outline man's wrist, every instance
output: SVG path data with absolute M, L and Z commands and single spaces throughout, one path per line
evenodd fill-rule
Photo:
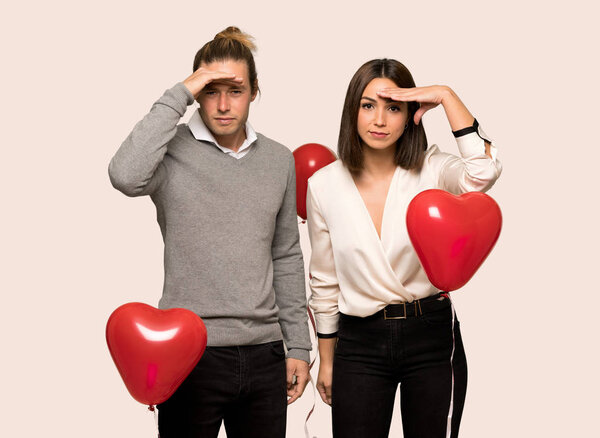
M 187 106 L 191 105 L 195 100 L 193 95 L 186 85 L 182 82 L 178 82 L 173 88 L 172 90 L 177 96 L 178 97 L 185 101 Z
M 286 357 L 287 358 L 291 358 L 306 361 L 304 362 L 310 363 L 310 355 L 308 350 L 304 349 L 297 348 L 293 348 L 289 350 L 288 351 Z

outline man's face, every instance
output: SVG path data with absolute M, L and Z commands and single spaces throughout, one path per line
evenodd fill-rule
M 200 105 L 199 113 L 203 121 L 220 145 L 225 147 L 236 148 L 240 146 L 245 138 L 245 124 L 248 117 L 250 104 L 256 96 L 256 91 L 252 93 L 252 88 L 249 82 L 247 65 L 243 60 L 230 60 L 217 61 L 209 63 L 203 63 L 199 66 L 208 70 L 232 73 L 243 79 L 241 83 L 223 80 L 215 81 L 207 84 L 200 93 L 197 100 Z

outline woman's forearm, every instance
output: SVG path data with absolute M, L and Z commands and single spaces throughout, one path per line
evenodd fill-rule
M 332 367 L 335 348 L 337 340 L 337 337 L 333 338 L 319 338 L 318 343 L 319 353 L 321 366 Z
M 452 131 L 455 131 L 472 126 L 474 121 L 474 118 L 455 92 L 449 86 L 442 86 L 443 89 L 442 105 L 444 109 Z
M 458 96 L 450 87 L 443 86 L 443 92 L 442 105 L 444 109 L 452 131 L 457 131 L 472 126 L 475 120 L 471 113 Z M 486 142 L 485 145 L 485 154 L 492 159 L 490 148 L 490 144 Z

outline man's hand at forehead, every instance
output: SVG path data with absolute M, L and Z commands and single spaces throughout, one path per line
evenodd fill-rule
M 232 73 L 210 70 L 201 67 L 182 82 L 188 89 L 196 100 L 201 92 L 207 85 L 212 83 L 215 84 L 242 86 L 243 84 L 243 78 L 239 77 Z
M 209 83 L 206 84 L 204 88 L 208 88 L 212 85 L 217 86 L 223 86 L 239 88 L 244 86 L 244 82 L 243 78 L 239 78 L 237 77 L 233 79 L 222 79 L 214 80 Z

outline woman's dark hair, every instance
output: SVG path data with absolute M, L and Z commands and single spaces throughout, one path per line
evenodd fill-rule
M 363 167 L 363 145 L 357 129 L 357 122 L 362 94 L 369 83 L 375 78 L 387 78 L 393 81 L 399 88 L 408 88 L 415 87 L 415 83 L 409 70 L 399 61 L 384 58 L 372 60 L 362 65 L 354 75 L 349 84 L 342 113 L 338 145 L 338 155 L 345 166 L 352 172 L 360 172 Z M 408 102 L 408 125 L 396 143 L 395 163 L 405 169 L 421 169 L 427 147 L 427 141 L 422 122 L 418 125 L 414 124 L 413 118 L 420 105 L 416 102 Z
M 199 68 L 201 63 L 210 63 L 214 61 L 222 61 L 226 60 L 245 61 L 247 65 L 251 90 L 253 93 L 258 91 L 258 86 L 257 75 L 254 58 L 252 52 L 256 47 L 251 36 L 243 32 L 237 27 L 230 26 L 217 34 L 213 40 L 206 43 L 195 55 L 193 66 L 193 72 Z

